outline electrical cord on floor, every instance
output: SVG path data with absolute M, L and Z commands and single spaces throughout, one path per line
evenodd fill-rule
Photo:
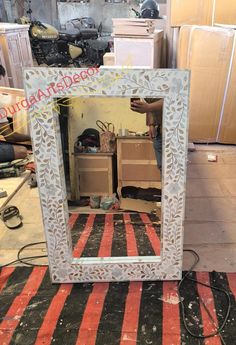
M 3 265 L 0 265 L 0 268 L 3 268 L 20 262 L 21 263 L 30 266 L 47 266 L 44 264 L 45 265 L 40 264 L 36 264 L 28 262 L 36 259 L 45 258 L 49 256 L 47 255 L 41 255 L 24 257 L 20 257 L 20 255 L 26 248 L 37 245 L 42 244 L 46 244 L 46 242 L 37 242 L 35 243 L 31 243 L 24 246 L 18 251 L 17 255 L 17 259 L 13 261 Z
M 25 258 L 21 258 L 20 255 L 23 251 L 24 250 L 29 247 L 41 244 L 46 244 L 46 242 L 44 241 L 42 242 L 31 243 L 24 246 L 18 251 L 17 257 L 18 261 L 26 265 L 31 266 L 44 266 L 46 265 L 38 264 L 34 264 L 25 262 L 25 259 L 27 259 L 27 257 Z M 42 256 L 38 256 L 30 257 L 30 259 L 34 258 L 32 259 L 45 258 L 49 256 L 47 255 L 40 255 Z
M 181 311 L 183 323 L 186 330 L 192 337 L 202 339 L 210 338 L 219 335 L 224 345 L 225 343 L 222 337 L 221 333 L 225 326 L 229 317 L 231 309 L 231 305 L 230 294 L 224 289 L 197 281 L 196 279 L 189 277 L 190 274 L 198 264 L 200 260 L 199 255 L 193 250 L 187 250 L 187 249 L 183 251 L 192 253 L 195 258 L 195 260 L 193 264 L 181 280 L 178 285 L 178 292 L 179 298 L 181 305 Z M 203 305 L 203 306 L 216 329 L 216 331 L 211 333 L 207 335 L 196 334 L 191 331 L 187 325 L 186 321 L 186 317 L 184 304 L 181 296 L 180 289 L 183 283 L 187 279 L 196 283 L 217 291 L 222 292 L 227 298 L 228 303 L 227 310 L 224 320 L 221 326 L 219 327 L 215 324 L 214 319 L 211 314 L 209 310 L 201 298 L 200 297 L 200 301 Z M 31 263 L 30 261 L 41 258 L 45 258 L 49 255 L 42 255 L 27 257 L 20 257 L 20 254 L 27 248 L 37 245 L 42 244 L 46 244 L 46 242 L 38 242 L 34 243 L 31 243 L 24 246 L 19 250 L 17 256 L 17 260 L 8 263 L 0 266 L 0 268 L 6 267 L 14 264 L 19 262 L 26 265 L 31 266 L 46 266 L 44 265 Z
M 183 277 L 179 283 L 178 286 L 178 292 L 179 298 L 181 305 L 181 311 L 183 323 L 186 330 L 192 337 L 200 339 L 204 339 L 213 337 L 217 335 L 219 335 L 221 339 L 223 344 L 225 344 L 225 343 L 222 337 L 221 333 L 225 326 L 229 317 L 229 316 L 231 309 L 231 303 L 230 294 L 224 289 L 214 286 L 210 285 L 200 282 L 197 280 L 190 277 L 189 276 L 190 274 L 194 269 L 196 267 L 200 260 L 199 255 L 193 250 L 187 249 L 183 251 L 192 253 L 195 258 L 195 260 L 193 264 L 188 271 Z M 183 283 L 186 279 L 187 279 L 196 283 L 217 291 L 222 292 L 227 298 L 227 311 L 223 322 L 221 326 L 219 327 L 215 324 L 214 319 L 209 310 L 201 298 L 200 297 L 200 301 L 203 305 L 203 306 L 211 320 L 216 329 L 216 331 L 211 333 L 207 335 L 196 334 L 191 331 L 188 326 L 186 322 L 186 315 L 183 300 L 181 297 L 180 289 Z

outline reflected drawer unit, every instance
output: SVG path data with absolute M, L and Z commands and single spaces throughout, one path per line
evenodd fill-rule
M 76 198 L 78 199 L 82 196 L 86 196 L 97 195 L 101 196 L 112 195 L 114 191 L 114 176 L 113 161 L 114 161 L 112 153 L 81 153 L 75 155 L 76 184 Z
M 117 137 L 117 149 L 118 171 L 118 193 L 121 197 L 121 188 L 128 186 L 132 186 L 144 188 L 161 188 L 161 183 L 160 172 L 157 167 L 157 164 L 154 150 L 152 142 L 146 137 Z

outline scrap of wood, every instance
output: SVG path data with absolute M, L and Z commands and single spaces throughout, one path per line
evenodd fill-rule
M 156 202 L 152 202 L 138 199 L 125 198 L 121 198 L 120 203 L 120 208 L 124 210 L 131 211 L 141 212 L 146 213 L 152 213 L 156 208 Z
M 218 159 L 217 155 L 213 154 L 208 154 L 208 162 L 217 162 L 217 157 Z

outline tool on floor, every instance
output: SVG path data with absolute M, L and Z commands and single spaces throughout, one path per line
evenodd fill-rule
M 33 172 L 30 176 L 30 178 L 28 184 L 30 187 L 31 188 L 35 188 L 37 187 L 37 183 L 36 174 L 34 173 Z
M 0 218 L 9 229 L 16 229 L 21 227 L 22 225 L 22 221 L 23 217 L 21 215 L 19 210 L 16 206 L 8 205 L 0 210 Z
M 7 196 L 7 191 L 3 190 L 3 188 L 0 188 L 0 198 L 8 197 Z
M 19 159 L 11 162 L 1 163 L 0 164 L 0 179 L 2 178 L 15 177 L 19 177 L 25 170 L 25 166 L 27 162 L 27 160 Z

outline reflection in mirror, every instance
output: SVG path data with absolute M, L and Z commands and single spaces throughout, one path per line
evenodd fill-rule
M 108 98 L 102 97 L 82 98 L 76 97 L 58 100 L 60 129 L 70 218 L 69 219 L 74 257 L 114 257 L 137 256 L 160 256 L 161 248 L 161 182 L 162 160 L 162 121 L 163 99 L 151 98 L 137 98 Z

